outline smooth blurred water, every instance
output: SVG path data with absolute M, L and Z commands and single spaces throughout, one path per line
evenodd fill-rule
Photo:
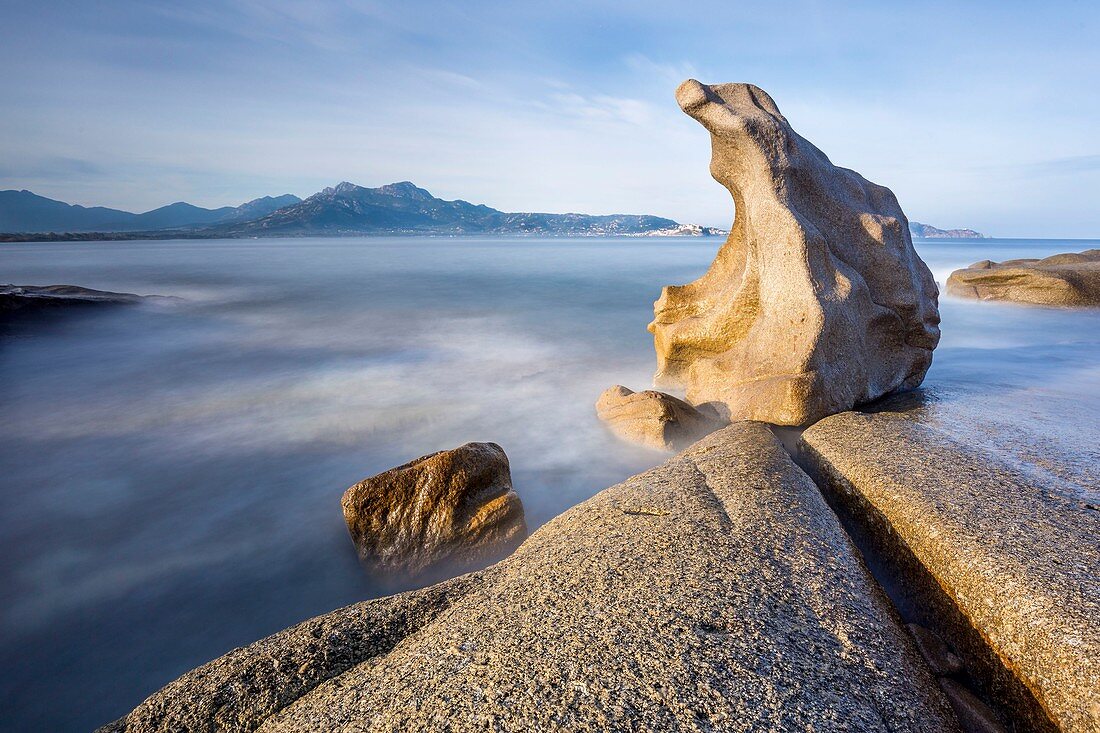
M 338 501 L 348 484 L 419 455 L 478 439 L 503 444 L 532 528 L 597 491 L 664 459 L 662 455 L 620 443 L 605 433 L 591 405 L 608 384 L 647 388 L 654 361 L 646 324 L 662 284 L 688 282 L 706 269 L 720 240 L 411 239 L 403 238 L 139 242 L 0 245 L 0 282 L 23 284 L 69 283 L 106 290 L 180 296 L 182 302 L 90 311 L 19 323 L 0 336 L 0 728 L 13 731 L 85 731 L 123 714 L 160 686 L 199 663 L 308 617 L 377 594 L 359 571 Z M 997 418 L 1018 426 L 1041 423 L 1045 438 L 1067 445 L 1096 445 L 1095 416 L 1100 410 L 1099 314 L 942 299 L 943 341 L 926 384 L 981 413 L 983 394 L 1017 395 Z M 1040 256 L 1097 245 L 1080 242 L 983 240 L 917 243 L 940 283 L 952 269 L 980 259 Z

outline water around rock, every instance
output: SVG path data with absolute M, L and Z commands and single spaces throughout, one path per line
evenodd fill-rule
M 711 175 L 731 192 L 737 211 L 731 234 L 705 275 L 689 285 L 666 287 L 654 308 L 653 333 L 658 362 L 655 385 L 684 386 L 689 403 L 714 405 L 731 420 L 752 419 L 783 425 L 801 425 L 900 389 L 916 387 L 923 380 L 939 338 L 936 283 L 914 250 L 906 218 L 891 190 L 868 181 L 854 171 L 834 166 L 822 152 L 794 131 L 766 92 L 750 84 L 705 85 L 688 79 L 675 92 L 681 108 L 712 133 Z

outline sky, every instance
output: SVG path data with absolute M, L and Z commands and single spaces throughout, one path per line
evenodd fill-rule
M 727 229 L 734 213 L 728 193 L 710 178 L 708 133 L 676 107 L 672 91 L 688 76 L 709 83 L 748 81 L 768 90 L 794 128 L 842 165 L 894 190 L 909 218 L 945 228 L 966 227 L 1005 237 L 1100 237 L 1100 4 L 1093 0 L 909 2 L 571 2 L 300 1 L 178 2 L 4 0 L 0 28 L 0 188 L 26 189 L 67 202 L 142 211 L 182 199 L 209 208 L 287 192 L 304 196 L 345 179 L 368 187 L 408 179 L 445 199 L 459 198 L 508 211 L 646 213 Z

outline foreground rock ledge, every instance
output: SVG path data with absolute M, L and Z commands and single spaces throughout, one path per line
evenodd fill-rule
M 718 431 L 662 465 L 603 492 L 540 528 L 509 558 L 485 570 L 421 590 L 355 605 L 311 620 L 214 661 L 181 677 L 104 731 L 333 731 L 484 730 L 657 731 L 765 730 L 774 731 L 956 731 L 955 721 L 935 682 L 820 494 L 764 426 L 747 422 Z
M 985 676 L 985 682 L 1015 706 L 1014 715 L 1029 722 L 1029 730 L 1053 729 L 1085 733 L 1100 730 L 1100 494 L 1085 472 L 1078 481 L 1067 475 L 1052 476 L 1040 464 L 1029 465 L 965 445 L 922 421 L 922 410 L 872 414 L 844 413 L 825 419 L 805 431 L 801 440 L 805 458 L 831 488 L 837 498 L 875 537 L 896 539 L 896 547 L 875 548 L 878 553 L 898 552 L 897 563 L 915 563 L 935 597 L 920 599 L 933 604 L 952 627 L 952 645 L 969 651 L 968 668 Z M 921 586 L 921 577 L 912 577 L 913 586 Z M 1015 679 L 1027 689 L 1016 690 Z
M 1100 306 L 1100 249 L 1092 249 L 1078 253 L 1064 253 L 1041 259 L 1019 259 L 996 262 L 984 260 L 952 273 L 946 283 L 947 293 L 958 297 L 1015 302 L 1037 305 L 1073 307 Z
M 914 249 L 905 216 L 892 192 L 851 170 L 834 166 L 826 155 L 794 130 L 768 94 L 758 87 L 742 83 L 707 85 L 688 79 L 675 92 L 680 107 L 710 132 L 712 145 L 711 174 L 732 194 L 737 212 L 729 237 L 704 275 L 688 285 L 666 287 L 654 307 L 653 333 L 658 365 L 655 386 L 684 387 L 689 403 L 712 405 L 728 420 L 760 420 L 779 425 L 802 425 L 900 389 L 914 388 L 922 382 L 939 339 L 936 283 Z

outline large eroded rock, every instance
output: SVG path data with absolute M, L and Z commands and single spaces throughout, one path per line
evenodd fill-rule
M 382 578 L 395 572 L 407 576 L 454 574 L 498 560 L 519 545 L 527 535 L 522 503 L 512 487 L 508 459 L 502 448 L 494 443 L 469 443 L 452 450 L 434 453 L 366 479 L 346 490 L 341 502 L 346 523 L 362 562 L 369 571 Z
M 705 414 L 686 402 L 670 395 L 656 391 L 635 392 L 621 385 L 615 385 L 604 391 L 596 402 L 597 415 L 615 434 L 627 441 L 636 442 L 651 448 L 662 450 L 679 450 L 721 427 L 722 423 L 710 415 Z
M 801 443 L 805 458 L 873 543 L 874 556 L 888 557 L 908 574 L 902 585 L 942 623 L 951 643 L 967 657 L 967 665 L 1029 730 L 1053 730 L 1095 733 L 1100 727 L 1100 495 L 1096 463 L 1087 456 L 1064 458 L 1040 442 L 1030 445 L 1008 429 L 978 422 L 963 430 L 954 419 L 940 426 L 937 407 L 908 406 L 900 399 L 874 415 L 849 412 L 826 418 L 804 432 Z
M 707 273 L 690 285 L 666 287 L 656 305 L 652 324 L 658 363 L 655 385 L 683 385 L 691 404 L 713 403 L 732 420 L 751 419 L 786 425 L 801 425 L 894 391 L 920 385 L 939 339 L 936 284 L 913 248 L 906 218 L 890 189 L 869 182 L 854 171 L 834 166 L 822 152 L 794 131 L 766 92 L 750 84 L 705 85 L 689 79 L 675 92 L 680 106 L 712 134 L 711 174 L 733 195 L 737 213 L 731 232 Z
M 764 426 L 748 422 L 716 432 L 664 464 L 601 493 L 543 526 L 507 559 L 487 569 L 422 590 L 362 603 L 309 621 L 189 672 L 103 731 L 370 731 L 879 731 L 927 733 L 958 730 L 935 681 L 820 494 Z
M 1064 253 L 1041 259 L 1016 259 L 998 263 L 987 260 L 975 263 L 966 268 L 954 271 L 947 280 L 946 289 L 948 294 L 962 297 L 1054 306 L 1100 306 L 1100 249 L 1093 249 L 1078 253 Z

